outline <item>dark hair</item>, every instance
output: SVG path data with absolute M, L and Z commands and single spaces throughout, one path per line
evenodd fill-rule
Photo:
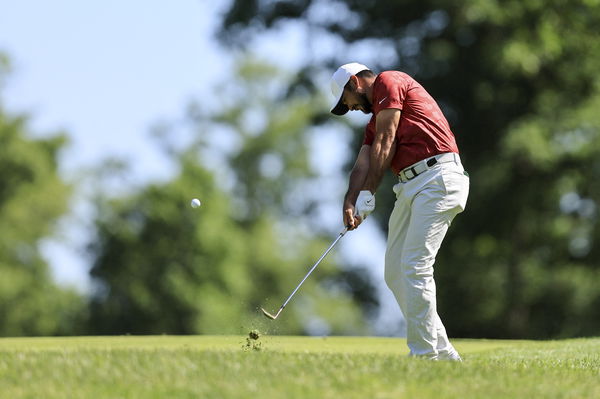
M 355 74 L 355 76 L 362 78 L 368 78 L 375 77 L 375 73 L 370 70 L 366 69 L 367 70 L 363 70 Z M 350 90 L 350 84 L 351 80 L 349 80 L 344 87 L 344 89 L 346 89 Z

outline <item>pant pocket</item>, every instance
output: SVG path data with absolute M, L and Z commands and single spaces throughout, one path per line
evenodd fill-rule
M 457 214 L 465 210 L 469 192 L 470 178 L 463 172 L 455 171 L 451 171 L 444 171 L 442 174 L 442 179 L 444 183 L 446 191 L 445 206 L 448 209 L 452 209 L 457 208 Z

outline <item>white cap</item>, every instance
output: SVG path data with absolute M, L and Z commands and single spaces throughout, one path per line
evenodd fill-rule
M 332 76 L 331 81 L 331 89 L 335 100 L 331 109 L 331 112 L 336 115 L 343 115 L 349 111 L 348 107 L 341 102 L 343 91 L 345 86 L 350 79 L 350 77 L 364 70 L 370 70 L 367 66 L 355 62 L 341 65 Z

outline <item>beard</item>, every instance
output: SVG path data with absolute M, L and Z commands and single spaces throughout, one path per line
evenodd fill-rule
M 367 95 L 364 93 L 357 93 L 359 97 L 359 104 L 356 108 L 360 108 L 363 113 L 368 114 L 372 113 L 372 105 L 368 100 Z

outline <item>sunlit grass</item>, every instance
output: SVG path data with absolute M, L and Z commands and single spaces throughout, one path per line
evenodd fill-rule
M 147 337 L 12 338 L 0 340 L 0 373 L 1 397 L 15 398 L 244 398 L 256 396 L 262 398 L 587 398 L 600 397 L 600 339 L 573 340 L 544 342 L 519 341 L 455 340 L 465 361 L 461 363 L 433 362 L 407 358 L 405 340 L 393 338 L 336 337 L 322 338 L 265 336 L 259 338 L 260 350 L 248 349 L 246 336 L 153 336 Z

